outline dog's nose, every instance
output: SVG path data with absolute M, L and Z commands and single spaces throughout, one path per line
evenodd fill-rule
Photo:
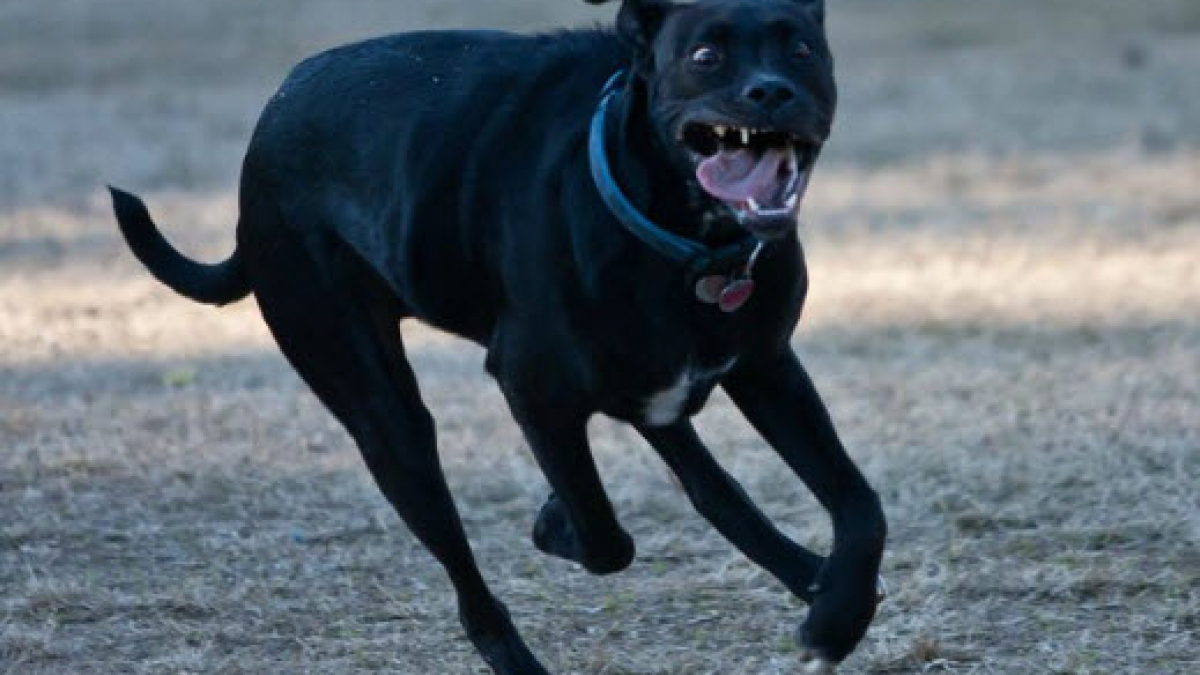
M 780 107 L 795 98 L 796 94 L 795 90 L 788 81 L 780 77 L 769 75 L 761 75 L 753 77 L 743 90 L 743 98 L 755 106 L 770 110 Z

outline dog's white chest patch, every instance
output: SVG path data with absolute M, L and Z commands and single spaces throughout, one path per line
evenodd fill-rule
M 647 401 L 644 415 L 646 423 L 652 426 L 662 426 L 674 422 L 679 416 L 690 392 L 692 383 L 690 370 L 685 368 L 674 385 L 650 396 Z
M 673 423 L 679 418 L 695 384 L 718 377 L 731 369 L 736 361 L 736 358 L 716 368 L 706 369 L 687 365 L 681 372 L 679 377 L 673 385 L 650 396 L 647 400 L 644 413 L 645 422 L 651 426 L 663 426 Z

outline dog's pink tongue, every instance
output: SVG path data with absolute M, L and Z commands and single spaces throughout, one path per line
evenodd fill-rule
M 778 195 L 783 166 L 788 159 L 786 151 L 779 148 L 766 149 L 759 157 L 749 149 L 742 148 L 733 150 L 723 150 L 701 162 L 697 169 L 697 178 L 704 189 L 713 197 L 730 202 L 745 202 L 752 198 L 761 203 L 770 203 Z

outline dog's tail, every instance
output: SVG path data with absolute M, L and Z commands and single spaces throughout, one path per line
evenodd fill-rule
M 223 305 L 242 299 L 251 292 L 252 288 L 244 273 L 238 251 L 224 261 L 213 265 L 194 261 L 180 253 L 162 236 L 141 199 L 130 193 L 110 187 L 114 211 L 123 237 L 135 255 L 154 277 L 181 295 L 198 302 L 216 305 Z

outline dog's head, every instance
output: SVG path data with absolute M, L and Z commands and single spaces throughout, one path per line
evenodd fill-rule
M 652 126 L 677 163 L 702 191 L 713 208 L 733 218 L 764 240 L 781 236 L 794 227 L 813 164 L 830 131 L 836 100 L 832 60 L 823 28 L 824 0 L 700 0 L 686 4 L 664 0 L 625 0 L 618 15 L 617 32 L 634 50 L 634 76 L 645 83 Z

